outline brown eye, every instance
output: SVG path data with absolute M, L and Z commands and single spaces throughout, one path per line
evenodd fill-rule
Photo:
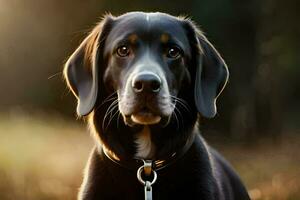
M 125 57 L 129 55 L 130 53 L 130 51 L 128 47 L 124 45 L 125 46 L 120 46 L 117 50 L 117 52 L 118 56 L 123 57 Z
M 173 46 L 174 47 L 170 47 L 167 52 L 167 57 L 172 58 L 179 58 L 177 57 L 181 56 L 181 49 L 179 47 Z

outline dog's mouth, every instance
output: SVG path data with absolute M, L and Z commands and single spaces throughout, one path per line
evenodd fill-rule
M 134 95 L 124 95 L 123 98 L 120 94 L 121 97 L 119 103 L 119 110 L 122 115 L 125 124 L 132 127 L 136 125 L 160 125 L 164 126 L 167 125 L 173 112 L 174 108 L 173 104 L 170 101 L 170 99 L 156 96 L 137 97 Z
M 146 125 L 156 124 L 160 122 L 162 117 L 159 115 L 152 112 L 151 111 L 151 110 L 145 107 L 146 108 L 141 109 L 141 110 L 130 115 L 130 119 L 133 120 L 131 121 L 137 124 Z
M 150 108 L 145 107 L 143 108 L 131 113 L 132 114 L 123 115 L 125 114 L 121 112 L 123 116 L 125 124 L 130 125 L 128 126 L 143 125 L 152 125 L 159 124 L 165 126 L 169 121 L 170 115 L 163 115 L 162 113 L 158 113 L 150 109 Z

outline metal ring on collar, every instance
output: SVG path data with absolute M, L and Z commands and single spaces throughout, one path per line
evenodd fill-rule
M 141 184 L 145 185 L 146 183 L 142 178 L 142 173 L 144 169 L 144 166 L 141 166 L 137 171 L 137 178 Z M 153 178 L 152 182 L 150 182 L 150 186 L 154 184 L 155 183 L 157 179 L 157 175 L 156 171 L 152 170 L 153 172 L 154 177 Z

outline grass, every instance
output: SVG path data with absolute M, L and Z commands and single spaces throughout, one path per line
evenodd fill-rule
M 31 116 L 23 116 L 11 114 L 10 116 L 0 117 L 0 200 L 54 200 L 67 200 L 76 199 L 76 195 L 82 179 L 82 172 L 90 150 L 94 143 L 83 125 L 76 123 L 67 121 L 62 118 L 55 116 L 50 117 L 45 115 Z M 234 144 L 221 145 L 217 143 L 214 145 L 232 164 L 236 169 L 245 183 L 253 200 L 296 200 L 300 199 L 300 160 L 299 152 L 300 148 L 300 135 L 296 136 L 289 136 L 277 144 L 266 141 L 261 142 L 257 145 L 253 146 L 245 146 Z
M 250 146 L 220 146 L 219 150 L 231 163 L 236 169 L 245 183 L 253 200 L 300 200 L 300 158 L 299 154 L 300 146 L 300 135 L 296 136 L 290 135 L 280 141 L 280 143 L 273 144 L 275 143 L 268 141 L 264 141 L 257 145 L 249 147 Z

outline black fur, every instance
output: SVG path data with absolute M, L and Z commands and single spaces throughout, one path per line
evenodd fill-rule
M 190 199 L 213 200 L 247 200 L 249 197 L 246 190 L 236 174 L 227 162 L 217 153 L 208 146 L 200 135 L 197 124 L 198 118 L 203 117 L 212 118 L 216 113 L 216 99 L 226 84 L 228 76 L 228 71 L 225 63 L 219 54 L 194 24 L 188 19 L 175 17 L 161 13 L 151 13 L 134 12 L 115 17 L 108 15 L 94 29 L 70 58 L 65 67 L 65 76 L 69 86 L 79 101 L 77 109 L 79 116 L 89 115 L 91 125 L 94 130 L 96 145 L 90 157 L 79 197 L 80 200 L 118 199 L 143 199 L 143 186 L 137 181 L 136 171 L 127 169 L 115 164 L 103 154 L 103 145 L 120 159 L 128 161 L 133 160 L 137 150 L 135 142 L 136 135 L 143 129 L 144 125 L 133 122 L 128 116 L 144 107 L 161 117 L 161 122 L 148 125 L 151 133 L 151 140 L 157 149 L 150 159 L 157 159 L 166 158 L 184 147 L 188 140 L 193 140 L 191 146 L 187 152 L 173 164 L 164 169 L 158 171 L 158 180 L 153 186 L 153 199 Z M 144 68 L 150 71 L 156 67 L 163 72 L 154 72 L 166 79 L 165 83 L 170 94 L 179 98 L 185 103 L 176 104 L 177 116 L 166 114 L 157 103 L 162 100 L 163 90 L 156 94 L 142 94 L 129 93 L 126 84 L 138 67 L 143 68 L 145 63 L 149 63 Z M 122 58 L 115 55 L 117 44 L 126 37 L 128 33 L 134 33 L 129 44 L 133 55 Z M 170 49 L 174 42 L 182 51 L 181 56 L 174 58 L 167 57 L 164 49 Z M 135 97 L 130 102 L 127 98 L 125 111 L 121 104 L 122 94 Z M 117 97 L 120 101 L 110 110 L 112 103 Z M 165 39 L 169 42 L 174 38 L 172 44 L 166 43 L 162 46 Z M 163 33 L 168 33 L 167 39 L 162 38 Z M 108 110 L 113 112 L 107 114 Z M 171 103 L 175 103 L 173 98 Z M 122 116 L 117 113 L 121 112 Z

